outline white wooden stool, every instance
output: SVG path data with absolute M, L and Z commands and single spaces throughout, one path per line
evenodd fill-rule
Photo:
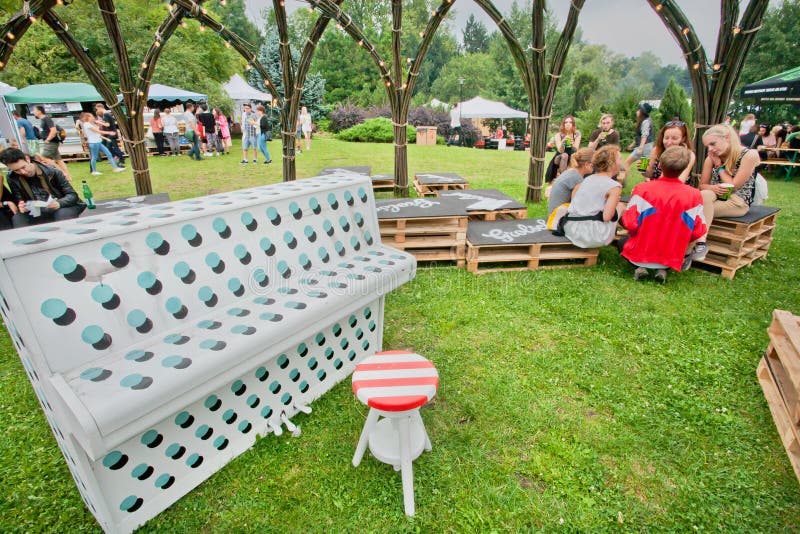
M 368 443 L 372 455 L 380 461 L 394 466 L 395 470 L 401 470 L 405 513 L 410 516 L 415 514 L 412 462 L 425 450 L 430 451 L 432 447 L 418 409 L 435 397 L 438 386 L 438 372 L 430 361 L 420 355 L 405 351 L 385 351 L 366 358 L 355 368 L 352 380 L 353 392 L 360 401 L 371 408 L 360 437 L 353 460 L 354 467 L 359 465 Z

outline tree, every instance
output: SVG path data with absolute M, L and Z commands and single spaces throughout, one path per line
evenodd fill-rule
M 575 73 L 572 80 L 572 86 L 574 94 L 573 107 L 573 114 L 586 109 L 589 100 L 599 86 L 599 78 L 591 72 L 587 71 L 580 71 Z
M 245 0 L 228 0 L 223 4 L 222 2 L 216 9 L 219 13 L 219 21 L 229 30 L 238 35 L 251 46 L 253 50 L 258 50 L 262 42 L 262 36 L 257 27 L 251 22 L 246 13 L 246 9 Z
M 659 109 L 661 116 L 665 122 L 670 121 L 677 116 L 681 121 L 686 122 L 691 133 L 693 124 L 692 117 L 692 112 L 688 97 L 685 90 L 676 83 L 674 79 L 670 79 L 662 97 Z
M 797 29 L 800 25 L 800 0 L 784 0 L 781 4 L 769 9 L 764 16 L 762 26 L 769 30 L 758 32 L 754 41 L 748 57 L 742 69 L 740 80 L 742 86 L 795 67 L 800 56 L 800 42 L 797 37 Z
M 485 52 L 488 44 L 489 36 L 486 26 L 482 22 L 475 19 L 474 14 L 471 13 L 462 32 L 463 44 L 463 51 L 467 54 L 472 54 L 481 52 Z
M 286 101 L 287 97 L 282 79 L 283 67 L 279 47 L 279 39 L 277 33 L 266 35 L 258 53 L 258 58 L 267 71 L 271 79 L 275 81 L 275 90 Z M 301 105 L 306 106 L 316 122 L 325 115 L 324 102 L 325 80 L 319 72 L 315 74 L 308 75 L 302 89 L 300 100 Z M 256 71 L 251 71 L 248 75 L 248 80 L 251 85 L 257 86 L 260 90 L 265 90 L 263 78 Z M 299 63 L 299 53 L 296 49 L 292 49 L 292 68 Z

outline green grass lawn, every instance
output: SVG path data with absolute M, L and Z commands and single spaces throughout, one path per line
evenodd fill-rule
M 302 437 L 265 438 L 144 527 L 144 532 L 301 532 L 686 531 L 796 532 L 800 523 L 800 488 L 783 449 L 754 372 L 768 341 L 766 330 L 774 307 L 800 313 L 800 221 L 800 178 L 791 183 L 771 178 L 769 205 L 782 207 L 769 258 L 739 272 L 733 281 L 699 270 L 670 275 L 666 286 L 632 281 L 632 269 L 610 246 L 602 250 L 597 267 L 489 274 L 478 277 L 448 265 L 421 267 L 415 280 L 387 297 L 384 349 L 413 348 L 435 362 L 441 377 L 439 394 L 422 412 L 434 449 L 414 462 L 417 517 L 403 515 L 400 475 L 368 454 L 357 469 L 350 462 L 367 410 L 353 398 L 347 379 L 313 404 L 314 414 L 294 418 L 303 427 Z M 5 490 L 0 498 L 0 528 L 5 531 L 46 532 L 99 531 L 81 500 L 6 333 L 0 344 L 0 474 Z M 273 165 L 240 165 L 241 152 L 196 163 L 184 158 L 152 158 L 153 189 L 179 199 L 280 181 L 279 144 L 272 142 Z M 497 188 L 523 200 L 528 164 L 526 153 L 409 146 L 409 172 L 451 171 L 468 178 L 472 186 Z M 321 138 L 297 158 L 298 177 L 309 177 L 328 165 L 371 165 L 374 173 L 392 172 L 393 145 L 352 144 Z M 114 175 L 104 162 L 104 176 L 89 180 L 98 199 L 134 194 L 131 171 Z M 88 175 L 88 163 L 70 164 L 77 180 Z M 532 217 L 545 216 L 543 203 L 528 207 Z

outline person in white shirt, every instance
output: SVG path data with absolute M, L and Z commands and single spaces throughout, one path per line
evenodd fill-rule
M 171 112 L 170 108 L 167 107 L 162 118 L 163 128 L 163 132 L 168 142 L 172 156 L 180 156 L 179 133 L 177 119 Z
M 446 145 L 455 145 L 460 146 L 462 143 L 462 137 L 461 114 L 458 103 L 454 103 L 450 112 L 450 122 L 451 134 Z
M 91 113 L 85 112 L 80 115 L 79 125 L 82 132 L 86 139 L 90 152 L 90 169 L 92 175 L 101 175 L 102 173 L 97 171 L 96 164 L 101 150 L 108 159 L 113 168 L 114 172 L 120 172 L 126 170 L 116 163 L 111 153 L 107 147 L 102 144 L 103 139 L 100 128 L 95 122 L 95 118 Z

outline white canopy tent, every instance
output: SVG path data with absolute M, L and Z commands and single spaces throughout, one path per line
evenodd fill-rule
M 462 118 L 493 119 L 509 119 L 513 118 L 528 119 L 528 113 L 513 109 L 501 102 L 491 101 L 477 96 L 470 100 L 464 101 L 461 105 L 461 112 L 460 114 Z
M 233 120 L 236 124 L 241 122 L 242 106 L 246 103 L 251 105 L 255 102 L 262 102 L 268 105 L 272 100 L 272 95 L 252 87 L 238 74 L 234 74 L 222 87 L 225 92 L 235 103 Z

